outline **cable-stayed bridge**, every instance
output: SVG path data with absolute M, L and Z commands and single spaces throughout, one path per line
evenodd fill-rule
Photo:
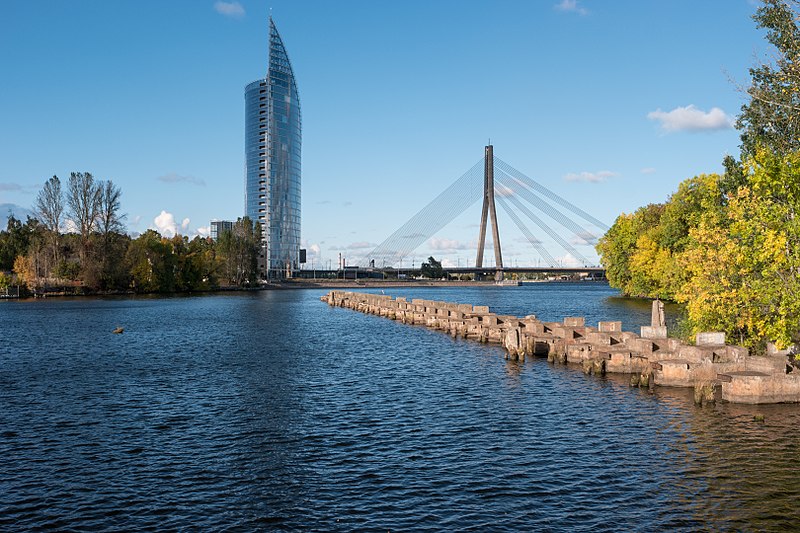
M 593 245 L 608 226 L 556 193 L 542 185 L 493 155 L 493 145 L 487 145 L 483 158 L 361 260 L 359 267 L 394 266 L 477 202 L 483 200 L 477 255 L 474 267 L 448 268 L 449 272 L 495 272 L 497 279 L 502 279 L 503 272 L 541 270 L 542 268 L 524 267 L 504 268 L 496 208 L 498 204 L 517 227 L 540 257 L 546 269 L 583 271 L 602 270 L 598 268 L 587 268 L 590 262 L 572 243 Z M 546 235 L 562 250 L 582 264 L 583 268 L 564 268 L 533 230 L 529 229 L 530 222 L 538 228 L 539 235 Z M 488 268 L 483 266 L 483 259 L 488 226 L 491 226 L 495 266 Z

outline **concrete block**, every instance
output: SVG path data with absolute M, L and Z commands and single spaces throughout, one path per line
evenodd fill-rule
M 601 332 L 622 332 L 622 321 L 602 321 L 598 323 L 598 330 Z
M 565 317 L 563 322 L 564 326 L 575 327 L 581 327 L 585 326 L 585 317 Z
M 775 344 L 776 343 L 768 342 L 766 346 L 767 355 L 774 356 L 794 356 L 800 353 L 800 345 L 797 344 L 788 346 L 787 348 L 779 350 Z
M 498 316 L 496 315 L 491 314 L 481 317 L 481 321 L 484 325 L 493 326 L 497 326 L 498 324 Z
M 769 375 L 781 375 L 786 374 L 788 359 L 786 356 L 752 356 L 744 359 L 744 366 L 743 370 L 760 372 Z
M 540 335 L 545 333 L 545 324 L 538 322 L 533 323 L 529 323 L 525 322 L 524 325 L 526 333 L 529 333 L 535 335 Z
M 473 312 L 477 314 L 487 314 L 491 311 L 489 311 L 489 306 L 473 306 Z
M 552 333 L 557 337 L 569 340 L 583 338 L 584 336 L 583 328 L 579 327 L 559 326 L 553 328 Z
M 667 326 L 641 326 L 641 338 L 658 339 L 667 339 Z
M 658 351 L 659 347 L 651 339 L 639 338 L 631 339 L 627 344 L 631 349 L 633 351 L 643 355 L 649 355 L 657 351 Z
M 769 375 L 752 371 L 734 372 L 718 375 L 721 382 L 723 400 L 738 403 L 756 404 L 773 403 L 795 403 L 800 402 L 800 375 L 791 374 L 781 375 Z
M 655 384 L 665 386 L 687 387 L 693 386 L 694 382 L 693 376 L 691 370 L 691 365 L 687 360 L 674 359 L 672 360 L 663 360 L 658 362 L 655 366 L 653 375 Z
M 566 345 L 567 362 L 578 363 L 596 356 L 597 354 L 592 351 L 592 346 L 586 343 L 577 343 Z
M 616 335 L 606 332 L 592 332 L 587 334 L 586 338 L 588 342 L 597 346 L 610 346 L 620 344 L 621 340 L 618 334 Z
M 696 345 L 700 346 L 719 345 L 725 345 L 725 332 L 702 332 L 696 334 Z
M 605 352 L 607 360 L 606 363 L 606 371 L 612 373 L 641 373 L 650 366 L 648 358 L 634 354 L 628 350 L 618 350 L 612 349 Z

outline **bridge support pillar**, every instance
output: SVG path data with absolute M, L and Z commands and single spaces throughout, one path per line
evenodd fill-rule
M 503 266 L 500 240 L 496 212 L 494 189 L 494 177 L 493 146 L 489 145 L 485 147 L 485 161 L 484 184 L 483 205 L 481 219 L 480 230 L 476 263 L 476 268 L 483 268 L 483 256 L 485 245 L 487 222 L 490 218 L 492 227 L 492 234 L 496 271 L 495 278 L 498 282 L 503 280 Z

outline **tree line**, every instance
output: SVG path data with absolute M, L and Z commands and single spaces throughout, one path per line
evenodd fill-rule
M 125 232 L 124 215 L 121 210 L 121 190 L 111 181 L 96 180 L 89 172 L 72 172 L 64 187 L 57 175 L 50 178 L 38 193 L 34 208 L 34 216 L 23 222 L 10 214 L 6 229 L 0 232 L 0 290 L 10 285 L 21 285 L 24 291 L 66 290 L 78 293 L 113 292 L 185 292 L 211 290 L 225 286 L 249 286 L 258 284 L 258 260 L 261 238 L 260 225 L 245 217 L 238 220 L 231 231 L 223 231 L 217 241 L 199 236 L 192 239 L 181 235 L 168 238 L 151 229 L 134 238 Z
M 761 351 L 769 341 L 781 347 L 800 342 L 800 156 L 800 35 L 797 8 L 783 0 L 765 0 L 754 16 L 757 25 L 767 31 L 766 39 L 777 49 L 775 62 L 750 68 L 751 85 L 747 90 L 749 98 L 736 122 L 742 141 L 740 158 L 728 156 L 723 160 L 724 174 L 703 174 L 685 180 L 665 203 L 647 205 L 630 214 L 622 214 L 596 246 L 610 283 L 627 295 L 672 300 L 686 304 L 686 332 L 723 331 L 742 345 Z

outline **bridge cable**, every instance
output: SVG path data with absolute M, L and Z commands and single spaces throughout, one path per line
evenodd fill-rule
M 544 247 L 541 241 L 535 237 L 532 233 L 519 218 L 515 212 L 510 208 L 506 200 L 502 197 L 497 197 L 498 202 L 504 210 L 514 222 L 530 243 L 539 253 L 541 257 L 545 260 L 548 266 L 555 267 L 557 262 L 552 256 Z
M 574 221 L 540 198 L 532 191 L 501 170 L 498 174 L 500 184 L 505 187 L 516 193 L 529 203 L 534 206 L 567 229 L 571 231 L 579 239 L 590 245 L 594 244 L 587 236 L 596 241 L 598 237 L 588 230 L 574 222 Z M 514 187 L 512 183 L 519 186 Z
M 462 213 L 482 197 L 482 182 L 484 161 L 482 157 L 477 163 L 385 240 L 374 249 L 361 260 L 360 266 L 368 266 L 371 260 L 375 261 L 374 265 L 379 266 L 379 261 L 383 260 L 387 265 L 392 265 L 408 255 L 426 240 Z
M 416 215 L 407 223 L 402 234 L 395 239 L 387 239 L 382 246 L 390 253 L 381 254 L 384 259 L 389 258 L 393 263 L 393 259 L 400 259 L 411 252 L 422 243 L 464 211 L 473 203 L 474 191 L 469 190 L 474 187 L 480 168 L 473 168 L 460 179 L 465 185 L 456 196 L 451 196 L 444 193 Z M 412 241 L 400 245 L 403 240 Z
M 549 198 L 594 225 L 598 228 L 607 231 L 610 229 L 607 225 L 595 218 L 560 196 L 517 170 L 507 163 L 494 156 L 495 168 L 500 167 L 502 170 L 523 182 L 531 188 L 536 190 L 541 194 Z
M 577 259 L 583 262 L 584 266 L 590 263 L 586 257 L 585 257 L 559 235 L 548 225 L 528 209 L 522 202 L 512 195 L 506 198 L 513 203 L 513 204 L 552 238 L 566 251 L 571 254 Z

